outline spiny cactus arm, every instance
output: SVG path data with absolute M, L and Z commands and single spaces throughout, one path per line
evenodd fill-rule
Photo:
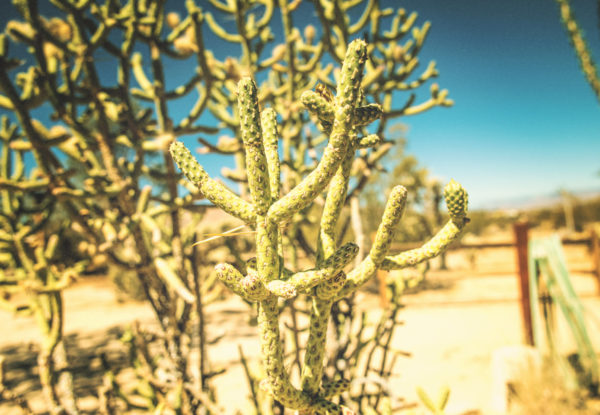
M 256 223 L 256 213 L 253 206 L 236 195 L 224 185 L 210 178 L 188 149 L 181 142 L 175 141 L 170 145 L 170 151 L 174 159 L 182 171 L 186 176 L 202 193 L 209 201 L 218 206 L 226 212 L 243 220 L 248 223 Z
M 317 395 L 320 389 L 323 370 L 323 361 L 325 353 L 326 336 L 329 317 L 331 312 L 332 301 L 328 299 L 322 299 L 316 296 L 312 296 L 309 332 L 309 337 L 306 344 L 306 350 L 303 367 L 301 373 L 301 380 L 302 390 L 307 392 L 313 395 Z M 328 284 L 328 280 L 323 284 Z
M 271 293 L 277 296 L 285 299 L 289 299 L 294 297 L 297 295 L 297 291 L 295 287 L 287 281 L 279 280 L 272 280 L 266 284 L 266 289 Z
M 223 264 L 218 264 L 215 268 L 216 273 L 219 280 L 235 293 L 243 298 L 247 297 L 246 296 L 246 290 L 244 286 L 243 288 L 242 282 L 244 278 L 242 274 L 230 264 L 222 263 Z
M 306 393 L 295 388 L 291 383 L 287 372 L 284 366 L 284 359 L 279 327 L 279 314 L 276 296 L 271 296 L 259 303 L 259 314 L 258 318 L 261 335 L 261 352 L 263 358 L 263 362 L 267 375 L 267 387 L 276 400 L 282 403 L 285 407 L 293 409 L 307 409 L 312 407 L 313 403 L 313 399 Z
M 600 101 L 600 75 L 592 57 L 588 46 L 584 38 L 576 20 L 571 10 L 569 0 L 556 0 L 559 7 L 561 18 L 578 59 L 582 70 L 587 80 L 599 101 Z
M 269 172 L 263 142 L 260 114 L 258 104 L 257 88 L 255 82 L 250 78 L 244 78 L 238 82 L 238 108 L 239 112 L 240 128 L 246 156 L 246 162 L 248 178 L 248 182 L 253 202 L 254 207 L 258 215 L 265 215 L 271 203 L 271 196 Z
M 326 199 L 320 223 L 320 227 L 318 245 L 317 263 L 330 256 L 335 252 L 336 246 L 336 226 L 346 199 L 349 179 L 355 153 L 356 134 L 351 133 L 352 141 L 345 158 L 331 182 Z
M 271 200 L 274 201 L 279 198 L 280 182 L 280 163 L 278 151 L 278 135 L 276 115 L 275 110 L 268 108 L 261 112 L 261 120 L 263 135 L 263 139 L 264 149 L 267 160 L 268 171 L 270 186 Z
M 321 386 L 320 394 L 323 398 L 328 399 L 339 395 L 349 390 L 351 385 L 350 380 L 344 379 L 333 381 L 325 383 Z
M 334 276 L 334 277 L 329 279 L 318 285 L 315 291 L 315 296 L 321 300 L 330 300 L 334 298 L 337 294 L 343 287 L 346 282 L 347 278 L 346 273 L 341 271 Z
M 461 232 L 464 226 L 458 226 L 454 221 L 449 221 L 437 234 L 422 246 L 418 248 L 403 252 L 397 255 L 386 257 L 381 265 L 381 269 L 386 270 L 391 270 L 400 269 L 416 265 L 424 261 L 431 259 L 444 252 L 449 245 L 457 239 Z
M 369 256 L 375 265 L 380 265 L 388 251 L 394 236 L 395 228 L 401 217 L 405 206 L 407 195 L 407 189 L 402 186 L 397 186 L 392 189 L 380 224 L 377 231 L 373 244 L 369 253 Z
M 278 249 L 278 228 L 276 224 L 272 222 L 266 217 L 258 215 L 256 225 L 256 239 L 257 261 L 257 266 L 259 275 L 264 284 L 266 284 L 271 281 L 279 279 L 280 275 L 280 271 Z
M 374 103 L 372 104 L 368 104 L 364 106 L 358 107 L 354 110 L 355 127 L 359 127 L 367 125 L 378 119 L 382 117 L 383 113 L 382 108 L 379 104 Z
M 353 412 L 344 412 L 344 408 L 339 405 L 319 397 L 313 406 L 312 410 L 315 415 L 334 415 L 353 414 Z M 299 412 L 303 415 L 308 412 Z
M 359 86 L 366 57 L 366 43 L 361 40 L 355 40 L 349 45 L 338 85 L 338 95 L 335 102 L 335 118 L 330 140 L 318 165 L 306 178 L 286 195 L 273 204 L 269 210 L 268 215 L 269 219 L 278 223 L 290 217 L 295 213 L 308 206 L 329 183 L 334 173 L 343 160 L 347 150 L 349 134 L 352 130 L 353 114 L 357 99 Z
M 334 277 L 347 265 L 352 262 L 358 253 L 359 247 L 355 244 L 350 242 L 344 245 L 322 263 L 320 269 L 295 273 L 290 276 L 286 281 L 292 284 L 299 291 L 306 291 L 325 281 Z
M 468 205 L 468 196 L 466 190 L 458 183 L 453 180 L 446 185 L 444 191 L 444 195 L 450 218 L 447 224 L 432 238 L 421 247 L 401 253 L 397 255 L 386 257 L 381 265 L 381 269 L 388 270 L 399 269 L 414 265 L 432 258 L 440 254 L 453 242 L 457 239 L 464 227 L 468 222 L 468 218 L 466 217 Z
M 311 90 L 307 90 L 301 96 L 301 100 L 306 109 L 319 120 L 325 132 L 330 131 L 335 115 L 334 109 L 332 103 L 327 100 L 323 95 Z
M 335 116 L 334 107 L 324 94 L 310 90 L 304 92 L 301 96 L 301 100 L 303 104 L 311 114 L 318 118 L 325 130 L 331 127 Z M 354 126 L 358 127 L 367 125 L 382 116 L 382 108 L 379 104 L 373 103 L 355 108 L 354 113 Z
M 367 148 L 374 147 L 382 142 L 382 138 L 379 135 L 375 134 L 371 134 L 366 136 L 359 139 L 358 143 L 358 147 L 359 149 L 363 149 Z
M 249 301 L 262 301 L 270 296 L 270 292 L 267 290 L 257 274 L 255 273 L 250 273 L 245 277 L 241 281 L 242 290 L 245 294 L 245 298 Z
M 407 191 L 403 186 L 396 186 L 392 190 L 388 199 L 381 222 L 377 231 L 374 242 L 368 255 L 359 265 L 348 274 L 346 282 L 344 286 L 337 295 L 338 299 L 348 295 L 360 287 L 372 277 L 385 259 L 394 236 L 395 229 L 401 217 L 406 203 Z

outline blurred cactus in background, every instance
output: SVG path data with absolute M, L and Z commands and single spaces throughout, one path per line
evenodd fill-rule
M 571 44 L 579 61 L 582 72 L 600 103 L 600 78 L 596 64 L 592 56 L 587 43 L 584 38 L 583 34 L 572 11 L 569 0 L 556 0 L 559 7 L 560 17 L 565 28 Z M 598 5 L 600 16 L 600 2 Z
M 361 226 L 359 196 L 394 144 L 389 127 L 397 118 L 452 104 L 447 91 L 430 81 L 439 74 L 433 61 L 421 69 L 418 56 L 431 25 L 416 26 L 417 14 L 382 7 L 376 2 L 314 0 L 310 2 L 280 0 L 185 2 L 185 13 L 163 0 L 50 1 L 12 0 L 22 18 L 8 22 L 0 39 L 0 106 L 10 114 L 2 126 L 0 269 L 3 287 L 30 291 L 33 304 L 45 300 L 42 329 L 49 346 L 42 348 L 47 360 L 54 351 L 62 330 L 61 289 L 100 255 L 118 272 L 135 274 L 161 328 L 158 344 L 166 373 L 150 361 L 139 388 L 151 388 L 146 409 L 190 414 L 212 405 L 203 321 L 203 305 L 217 295 L 207 268 L 221 261 L 216 273 L 231 289 L 252 303 L 258 303 L 268 391 L 284 406 L 318 414 L 339 409 L 330 399 L 349 387 L 348 380 L 334 375 L 322 383 L 328 315 L 341 304 L 352 311 L 352 294 L 379 269 L 395 269 L 413 265 L 440 253 L 458 234 L 465 223 L 466 193 L 457 183 L 448 184 L 446 196 L 451 220 L 422 248 L 392 256 L 387 253 L 408 194 L 404 187 L 393 188 L 371 251 Z M 226 237 L 195 245 L 207 231 L 201 224 L 203 213 L 216 206 L 256 231 L 256 262 L 244 255 L 243 242 Z M 201 154 L 230 156 L 235 167 L 222 169 L 222 176 L 238 185 L 236 192 L 210 177 L 181 144 L 200 134 Z M 52 254 L 61 233 L 57 224 L 75 230 L 80 261 L 66 261 L 75 254 Z M 295 297 L 300 293 L 308 294 L 310 336 L 306 345 L 300 343 Z M 282 346 L 279 333 L 280 298 L 285 299 L 296 330 Z M 53 396 L 54 375 L 49 365 L 48 405 L 54 413 L 77 412 L 74 396 L 70 405 Z M 302 388 L 293 387 L 283 357 L 284 347 L 290 347 Z M 314 13 L 319 24 L 297 28 L 294 21 L 305 13 Z M 169 147 L 176 159 L 194 186 L 177 173 Z M 429 96 L 419 102 L 416 91 L 429 82 Z M 218 259 L 213 253 L 224 244 L 229 252 Z M 337 327 L 337 337 L 349 336 L 348 328 Z M 190 69 L 186 78 L 181 80 L 181 64 Z M 356 267 L 347 274 L 342 270 L 353 261 Z M 128 401 L 117 392 L 111 399 Z M 104 401 L 105 413 L 115 404 Z M 327 354 L 345 356 L 334 349 Z M 146 347 L 137 343 L 138 354 Z

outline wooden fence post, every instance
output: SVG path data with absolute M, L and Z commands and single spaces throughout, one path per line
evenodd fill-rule
M 530 296 L 528 261 L 528 230 L 529 226 L 527 222 L 516 222 L 513 228 L 514 230 L 519 280 L 520 285 L 521 303 L 525 341 L 529 345 L 534 345 L 533 336 Z
M 595 227 L 592 228 L 590 237 L 591 239 L 592 255 L 593 269 L 597 282 L 597 291 L 600 296 L 600 241 L 598 233 Z

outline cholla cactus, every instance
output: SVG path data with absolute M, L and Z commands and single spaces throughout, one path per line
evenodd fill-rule
M 344 203 L 356 198 L 393 144 L 386 134 L 390 120 L 453 104 L 447 91 L 432 83 L 428 97 L 420 103 L 415 92 L 439 74 L 433 61 L 420 70 L 418 55 L 428 34 L 430 23 L 416 26 L 416 13 L 381 8 L 378 1 L 333 2 L 329 0 L 306 2 L 281 0 L 185 1 L 187 17 L 165 12 L 172 3 L 161 0 L 91 2 L 71 0 L 51 0 L 58 17 L 42 17 L 39 10 L 52 10 L 40 0 L 12 0 L 23 19 L 9 22 L 0 38 L 0 106 L 20 123 L 10 149 L 32 152 L 38 174 L 33 189 L 25 174 L 18 181 L 23 194 L 31 195 L 38 183 L 45 182 L 44 202 L 58 205 L 83 240 L 80 246 L 90 257 L 101 253 L 113 267 L 136 274 L 162 329 L 162 355 L 167 361 L 172 381 L 157 393 L 159 404 L 180 413 L 194 413 L 202 404 L 189 385 L 207 390 L 205 373 L 191 377 L 188 336 L 197 332 L 192 316 L 202 314 L 200 259 L 191 246 L 196 237 L 199 214 L 208 208 L 197 203 L 203 196 L 256 229 L 259 240 L 256 265 L 244 266 L 236 249 L 226 259 L 248 274 L 240 279 L 235 267 L 218 267 L 232 289 L 260 303 L 266 333 L 273 333 L 275 296 L 290 297 L 303 292 L 315 293 L 315 316 L 337 299 L 354 291 L 387 259 L 383 239 L 363 262 L 360 245 L 357 269 L 346 275 L 342 270 L 358 249 L 352 244 L 338 249 L 336 230 Z M 176 139 L 194 134 L 219 135 L 226 128 L 233 133 L 216 139 L 199 137 L 203 152 L 231 155 L 236 167 L 222 173 L 239 184 L 239 197 L 190 162 L 188 168 L 199 188 L 183 194 L 179 185 L 188 185 L 176 172 L 167 148 Z M 316 253 L 305 237 L 305 224 L 315 224 L 312 201 L 321 202 L 326 185 L 330 185 L 319 237 L 316 269 L 300 272 L 299 257 Z M 172 85 L 166 58 L 195 62 L 195 69 L 183 82 Z M 350 64 L 348 41 L 364 33 L 370 43 L 352 51 L 356 73 L 339 73 L 327 61 Z M 298 396 L 316 393 L 322 356 L 305 365 L 305 386 Z M 240 48 L 240 58 L 225 57 L 210 49 L 207 33 Z M 298 29 L 293 22 L 305 7 L 312 7 L 323 29 L 311 25 Z M 176 100 L 195 97 L 191 110 L 181 115 L 171 106 Z M 23 61 L 9 57 L 9 45 L 16 45 L 31 54 Z M 237 97 L 237 82 L 248 77 L 264 79 L 258 92 L 245 80 Z M 283 42 L 276 46 L 272 28 L 275 19 L 281 19 Z M 309 120 L 301 109 L 304 104 L 320 130 L 305 131 Z M 398 211 L 402 204 L 402 189 L 396 190 L 390 209 Z M 338 78 L 346 83 L 334 99 L 330 92 Z M 219 121 L 219 128 L 206 126 L 208 112 Z M 381 238 L 388 238 L 393 220 L 388 218 Z M 328 145 L 319 163 L 316 155 L 327 140 Z M 113 76 L 102 76 L 107 66 L 114 70 Z M 256 101 L 272 108 L 259 112 Z M 288 268 L 279 260 L 285 250 Z M 378 118 L 371 132 L 364 127 Z
M 586 41 L 574 15 L 572 12 L 569 0 L 555 0 L 559 7 L 560 16 L 568 35 L 569 39 L 578 59 L 582 71 L 587 81 L 591 87 L 598 100 L 600 101 L 600 76 L 595 62 L 590 52 L 589 47 Z
M 348 47 L 340 74 L 335 98 L 331 100 L 307 90 L 302 96 L 305 105 L 329 132 L 328 142 L 318 166 L 283 197 L 279 197 L 279 158 L 275 144 L 277 135 L 273 110 L 269 109 L 260 110 L 256 83 L 250 78 L 242 78 L 238 84 L 240 132 L 245 151 L 251 202 L 245 201 L 224 186 L 210 178 L 181 142 L 171 144 L 171 154 L 188 179 L 212 202 L 256 229 L 256 263 L 248 266 L 246 275 L 226 263 L 216 267 L 219 278 L 234 292 L 249 301 L 258 301 L 262 357 L 267 374 L 264 385 L 276 399 L 286 407 L 299 410 L 303 413 L 326 414 L 341 413 L 342 408 L 330 400 L 350 387 L 347 379 L 332 384 L 322 384 L 324 358 L 328 320 L 333 303 L 357 290 L 380 269 L 397 269 L 418 263 L 439 254 L 456 238 L 466 223 L 467 196 L 465 190 L 454 181 L 444 189 L 451 220 L 441 231 L 421 248 L 396 255 L 389 255 L 388 251 L 403 210 L 407 194 L 405 188 L 398 186 L 392 190 L 371 250 L 365 259 L 347 274 L 344 270 L 357 254 L 358 247 L 351 243 L 337 247 L 335 230 L 347 193 L 351 166 L 362 138 L 358 133 L 358 128 L 382 116 L 382 107 L 373 104 L 365 106 L 361 101 L 361 84 L 367 53 L 367 43 L 356 39 Z M 329 187 L 322 214 L 316 267 L 297 273 L 287 271 L 283 262 L 281 240 L 284 224 L 295 214 L 308 206 Z M 285 367 L 279 325 L 278 298 L 291 298 L 301 293 L 309 295 L 311 307 L 309 335 L 299 388 L 294 386 Z

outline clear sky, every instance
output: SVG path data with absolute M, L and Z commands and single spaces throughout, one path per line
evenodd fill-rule
M 557 6 L 553 0 L 508 0 L 498 1 L 466 0 L 383 0 L 384 5 L 419 12 L 418 25 L 430 20 L 433 26 L 420 56 L 423 68 L 431 59 L 436 60 L 440 75 L 436 82 L 448 89 L 455 104 L 452 108 L 436 108 L 426 113 L 400 119 L 408 128 L 408 152 L 414 154 L 434 175 L 446 181 L 453 177 L 468 189 L 472 208 L 486 207 L 491 208 L 508 200 L 552 194 L 563 188 L 574 191 L 600 190 L 600 105 L 582 75 L 559 18 Z M 600 62 L 600 24 L 595 0 L 572 0 L 574 12 L 584 30 L 594 56 Z M 179 63 L 167 68 L 171 88 L 190 76 L 190 66 Z M 230 162 L 221 157 L 202 160 L 211 174 L 218 174 L 221 166 Z M 295 24 L 301 28 L 318 20 L 311 13 L 295 16 Z M 0 20 L 2 29 L 8 19 L 17 17 L 13 9 L 7 2 Z M 115 71 L 108 62 L 103 76 L 114 79 Z M 208 44 L 222 53 L 235 54 L 234 50 L 222 50 L 223 44 Z M 166 5 L 183 8 L 183 1 L 171 0 Z M 416 100 L 428 98 L 427 86 Z M 195 98 L 191 102 L 178 104 L 188 108 Z
M 515 0 L 493 1 L 459 0 L 407 0 L 401 2 L 405 9 L 419 11 L 419 18 L 432 21 L 431 33 L 420 56 L 425 61 L 436 59 L 440 73 L 439 84 L 448 89 L 455 102 L 455 107 L 438 109 L 403 120 L 409 125 L 408 149 L 437 176 L 446 179 L 455 178 L 468 189 L 473 207 L 493 207 L 497 201 L 556 193 L 560 187 L 575 191 L 600 188 L 600 106 L 580 70 L 559 18 L 557 5 L 552 0 Z M 600 22 L 595 0 L 572 0 L 573 9 L 583 29 L 595 58 L 600 63 Z

